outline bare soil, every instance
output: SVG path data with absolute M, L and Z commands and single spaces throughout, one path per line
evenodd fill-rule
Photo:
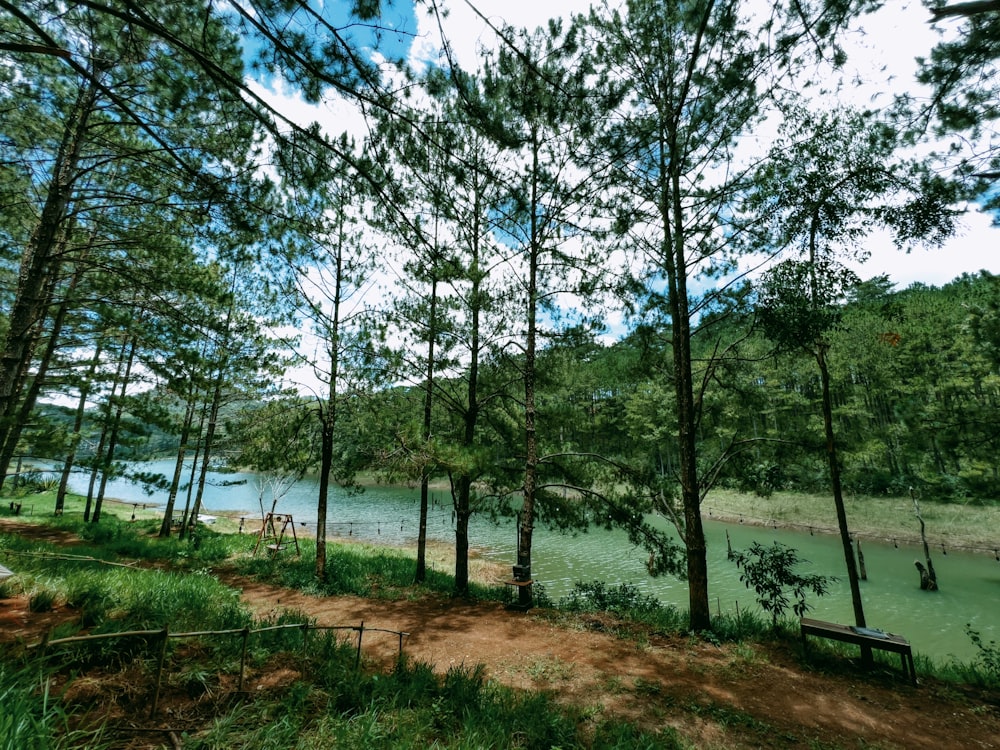
M 317 597 L 220 572 L 223 581 L 241 590 L 244 601 L 262 616 L 288 610 L 302 611 L 321 625 L 359 625 L 409 633 L 404 640 L 404 654 L 443 673 L 453 666 L 482 664 L 493 679 L 516 688 L 550 691 L 559 701 L 585 708 L 603 717 L 620 717 L 654 730 L 672 726 L 696 748 L 1000 748 L 1000 695 L 959 687 L 925 677 L 913 688 L 899 671 L 883 667 L 870 672 L 842 659 L 832 672 L 803 657 L 800 647 L 793 643 L 715 645 L 683 636 L 633 632 L 623 638 L 621 624 L 604 615 L 564 620 L 551 611 L 513 612 L 496 603 L 470 602 L 432 595 L 400 602 L 350 597 Z M 79 616 L 71 610 L 32 614 L 24 597 L 0 601 L 0 643 L 37 643 L 54 624 Z M 174 690 L 164 696 L 161 727 L 207 725 L 232 685 L 220 683 L 201 696 Z M 87 700 L 112 720 L 127 724 L 131 702 L 122 693 L 129 680 L 119 675 L 106 677 L 115 684 L 102 686 L 98 676 L 73 687 L 75 701 Z M 365 631 L 363 653 L 373 666 L 389 667 L 398 655 L 397 635 Z M 294 664 L 288 663 L 251 675 L 246 693 L 281 689 L 301 677 Z M 144 736 L 133 733 L 121 747 L 163 747 L 164 736 Z M 132 726 L 150 726 L 147 722 L 132 720 Z M 179 747 L 176 732 L 170 742 Z

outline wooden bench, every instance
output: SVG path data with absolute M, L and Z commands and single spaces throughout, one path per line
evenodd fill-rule
M 902 669 L 913 685 L 918 685 L 911 647 L 908 641 L 900 636 L 873 629 L 855 627 L 801 617 L 800 624 L 804 650 L 807 645 L 806 635 L 810 635 L 896 653 L 900 654 Z

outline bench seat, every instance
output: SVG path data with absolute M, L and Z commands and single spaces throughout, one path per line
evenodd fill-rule
M 801 618 L 800 623 L 803 646 L 807 645 L 806 636 L 809 635 L 900 654 L 903 672 L 914 686 L 918 683 L 910 643 L 903 637 L 873 629 L 857 628 L 845 625 L 806 618 Z

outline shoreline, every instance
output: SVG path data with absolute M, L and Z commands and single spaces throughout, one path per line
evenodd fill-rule
M 702 503 L 703 521 L 776 528 L 835 536 L 839 534 L 832 498 L 822 495 L 779 492 L 768 498 L 728 491 L 714 491 Z M 1000 560 L 1000 506 L 968 505 L 957 503 L 942 503 L 929 499 L 921 501 L 921 514 L 925 522 L 927 542 L 932 548 L 957 550 L 977 554 L 988 554 Z M 921 545 L 920 528 L 911 499 L 898 497 L 849 497 L 844 498 L 852 537 L 888 544 Z M 260 533 L 260 511 L 202 508 L 202 516 L 214 517 L 215 522 L 205 524 L 221 533 Z M 145 521 L 162 518 L 163 508 L 161 503 L 128 501 L 115 498 L 104 498 L 103 506 L 123 520 Z M 51 497 L 42 494 L 16 499 L 4 498 L 3 503 L 20 502 L 24 506 L 19 518 L 46 517 L 45 508 Z M 82 512 L 84 499 L 71 495 L 66 502 L 66 513 Z M 296 536 L 315 538 L 308 521 L 297 521 Z M 381 542 L 372 538 L 365 542 L 374 545 L 408 549 L 409 545 Z M 328 532 L 328 539 L 348 543 L 357 539 Z

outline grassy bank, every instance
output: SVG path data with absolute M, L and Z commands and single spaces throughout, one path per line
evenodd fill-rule
M 301 636 L 294 630 L 289 637 L 259 637 L 242 657 L 234 640 L 170 646 L 167 655 L 168 671 L 158 698 L 167 722 L 189 748 L 252 747 L 256 748 L 483 747 L 562 747 L 583 748 L 682 747 L 673 730 L 644 731 L 617 720 L 597 718 L 581 709 L 560 705 L 548 694 L 513 690 L 488 680 L 482 667 L 464 664 L 437 675 L 428 665 L 401 660 L 387 673 L 363 662 L 359 668 L 353 643 L 330 632 L 314 636 L 307 653 L 301 651 Z M 277 619 L 254 619 L 236 592 L 200 570 L 180 573 L 151 568 L 94 565 L 94 559 L 118 558 L 112 550 L 126 545 L 130 559 L 147 551 L 158 561 L 164 541 L 147 539 L 141 526 L 108 521 L 114 537 L 67 548 L 0 533 L 0 556 L 7 560 L 21 552 L 15 584 L 6 584 L 0 598 L 27 592 L 34 611 L 45 612 L 57 606 L 78 611 L 80 617 L 64 622 L 50 636 L 58 640 L 84 630 L 105 633 L 139 630 L 264 630 L 293 622 L 308 623 L 307 615 L 292 612 Z M 134 732 L 132 718 L 147 712 L 157 651 L 152 643 L 134 640 L 94 641 L 48 652 L 48 664 L 39 675 L 39 663 L 20 649 L 5 649 L 0 660 L 0 748 L 120 747 Z M 412 579 L 412 565 L 391 551 L 355 546 L 334 548 L 330 569 L 337 571 L 330 586 L 363 595 L 402 589 L 402 578 Z M 230 546 L 238 569 L 273 578 L 280 571 L 269 560 L 249 559 L 239 537 L 207 534 L 205 543 L 191 554 L 199 565 L 210 561 L 202 551 L 218 543 Z M 252 694 L 231 696 L 236 676 L 245 670 L 257 686 Z M 280 573 L 293 576 L 309 569 L 283 564 Z M 448 581 L 430 580 L 431 591 Z
M 514 690 L 493 682 L 473 660 L 438 674 L 425 664 L 402 661 L 389 673 L 365 662 L 358 670 L 350 643 L 317 636 L 304 654 L 300 636 L 264 638 L 243 657 L 232 646 L 190 645 L 171 647 L 162 703 L 171 708 L 169 726 L 182 725 L 184 748 L 442 747 L 695 748 L 671 727 L 653 730 L 601 714 L 598 704 L 561 703 L 553 691 Z M 444 572 L 433 570 L 424 586 L 412 584 L 412 554 L 365 544 L 331 545 L 328 557 L 330 580 L 320 588 L 313 577 L 314 546 L 304 539 L 301 559 L 252 557 L 252 537 L 203 529 L 195 544 L 155 538 L 156 518 L 133 522 L 109 517 L 96 526 L 70 517 L 49 520 L 53 531 L 80 535 L 72 548 L 0 530 L 0 562 L 17 562 L 18 576 L 7 580 L 0 596 L 28 595 L 34 612 L 45 613 L 57 607 L 77 615 L 64 621 L 51 637 L 65 637 L 80 631 L 105 632 L 168 627 L 179 630 L 267 628 L 277 620 L 254 618 L 235 592 L 207 572 L 224 568 L 316 594 L 348 594 L 399 601 L 450 593 L 453 580 Z M 100 642 L 74 647 L 68 658 L 52 661 L 42 680 L 36 666 L 21 668 L 22 653 L 6 648 L 0 658 L 0 701 L 18 708 L 17 721 L 0 721 L 0 747 L 119 747 L 135 716 L 145 715 L 157 651 L 147 642 L 125 650 Z M 745 668 L 761 670 L 773 648 L 778 655 L 798 647 L 794 624 L 786 623 L 775 629 L 755 616 L 717 618 L 715 633 L 687 636 L 685 614 L 627 586 L 583 585 L 557 607 L 534 613 L 571 633 L 596 627 L 643 650 L 651 640 L 673 634 L 691 643 L 690 654 L 705 652 L 705 671 L 727 652 Z M 769 746 L 776 735 L 770 725 L 728 706 L 680 696 L 663 700 L 660 706 L 678 726 L 712 723 L 719 737 L 738 738 L 733 747 Z M 936 672 L 966 685 L 1000 685 L 996 648 L 974 665 L 955 665 Z M 815 644 L 808 670 L 849 670 L 845 650 Z M 255 688 L 237 695 L 235 681 L 245 657 Z M 539 660 L 534 668 L 567 675 L 571 667 Z M 636 682 L 635 690 L 656 697 L 663 686 Z M 279 614 L 282 623 L 309 621 L 306 613 Z M 608 677 L 607 694 L 622 693 L 625 683 Z M 474 590 L 481 599 L 502 593 L 486 586 Z M 804 747 L 797 735 L 778 746 Z M 899 666 L 888 658 L 882 662 L 890 675 Z M 918 662 L 922 678 L 934 667 Z
M 836 533 L 837 523 L 832 495 L 778 492 L 767 498 L 754 495 L 723 490 L 711 492 L 703 504 L 703 516 L 717 520 L 789 527 L 825 533 Z M 967 547 L 986 551 L 995 549 L 1000 542 L 1000 505 L 979 505 L 938 502 L 927 498 L 919 500 L 929 542 L 956 548 Z M 910 497 L 874 497 L 849 495 L 844 498 L 849 527 L 853 532 L 876 539 L 919 542 L 921 529 Z

